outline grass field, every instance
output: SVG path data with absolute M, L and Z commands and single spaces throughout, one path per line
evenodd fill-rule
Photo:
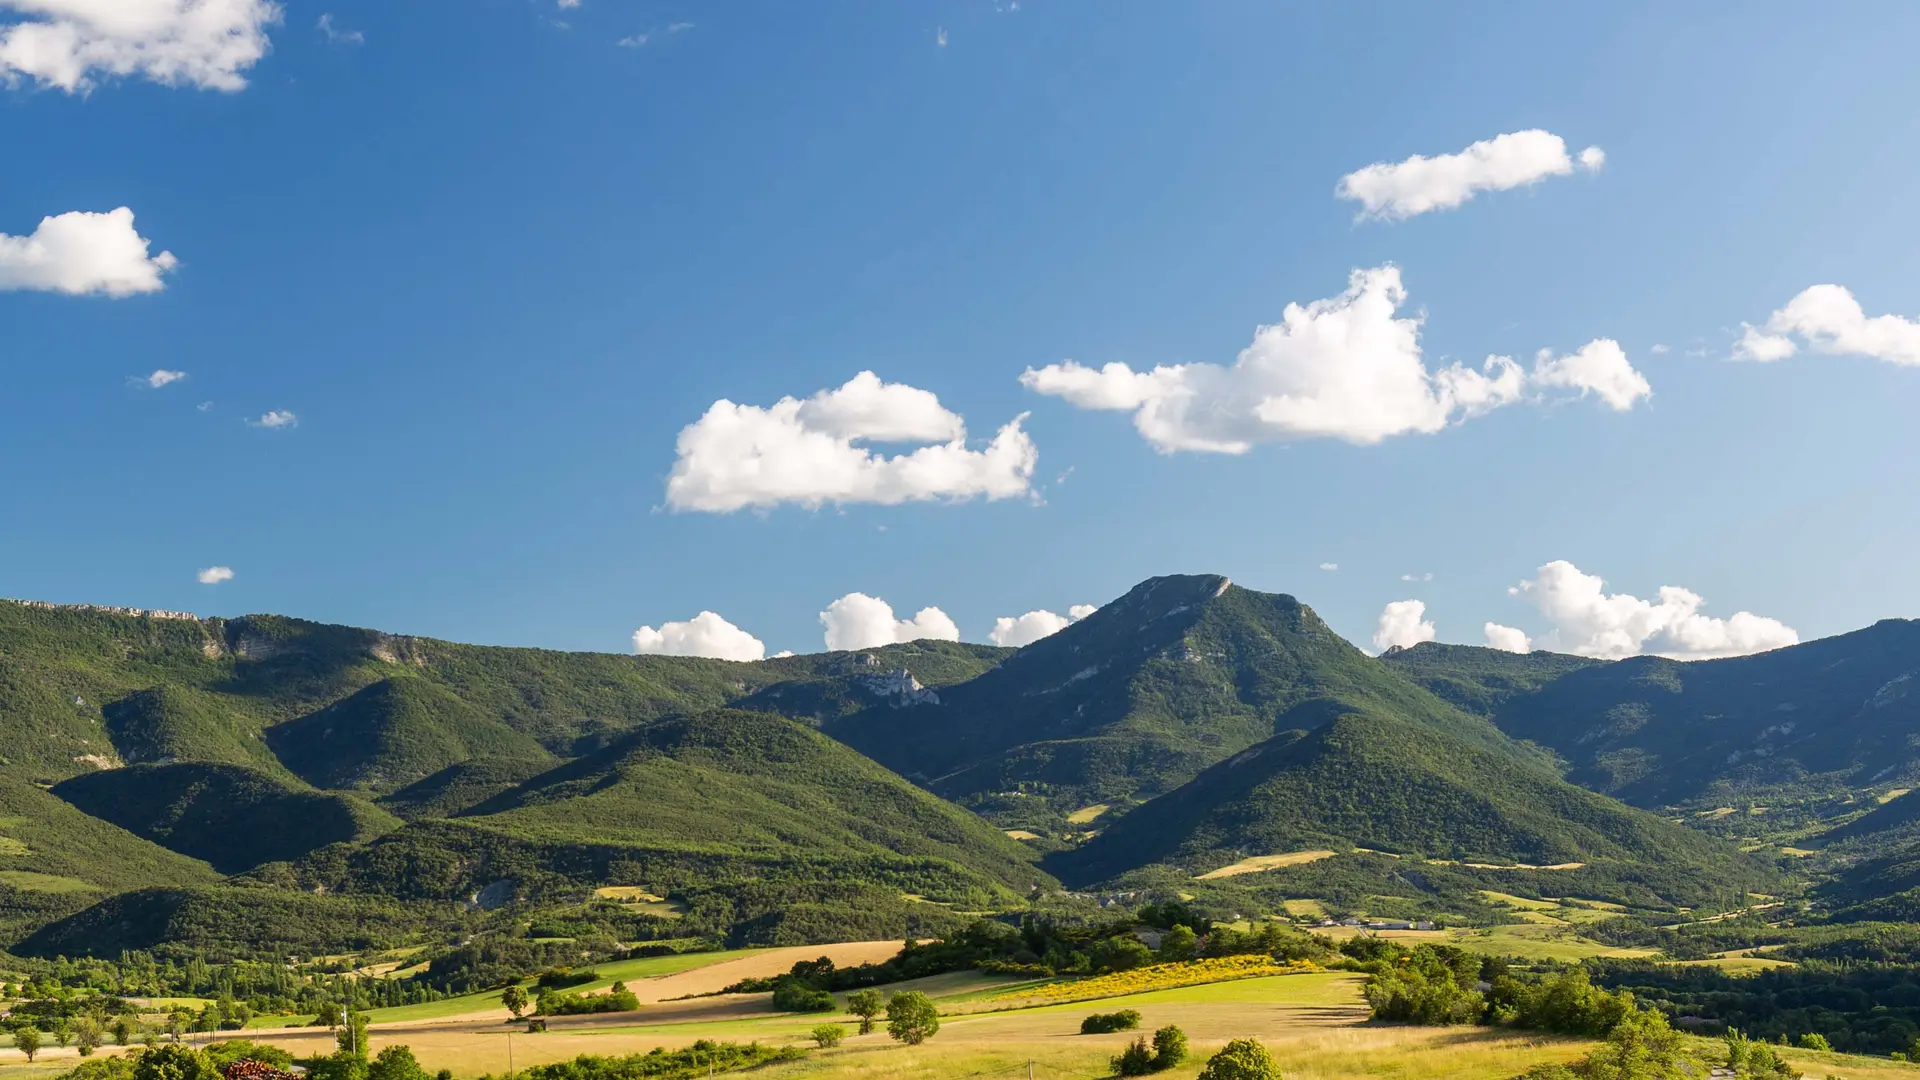
M 1197 876 L 1198 880 L 1212 880 L 1309 863 L 1333 857 L 1335 852 L 1328 850 L 1307 850 L 1279 854 L 1251 857 Z

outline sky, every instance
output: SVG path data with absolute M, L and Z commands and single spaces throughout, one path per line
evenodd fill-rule
M 523 0 L 0 0 L 0 596 L 236 614 L 265 611 L 470 642 L 749 657 L 926 636 L 1027 643 L 1160 573 L 1211 573 L 1300 598 L 1366 649 L 1425 641 L 1694 658 L 1754 651 L 1920 614 L 1920 200 L 1920 75 L 1907 56 L 1920 18 L 1913 4 L 1620 4 L 1601 9 L 947 0 L 895 5 Z

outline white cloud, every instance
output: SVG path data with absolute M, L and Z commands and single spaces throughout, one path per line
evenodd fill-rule
M 677 443 L 677 460 L 667 484 L 667 505 L 676 510 L 724 512 L 794 503 L 814 509 L 823 504 L 875 503 L 889 505 L 938 499 L 959 501 L 981 496 L 993 500 L 1029 494 L 1038 454 L 1022 426 L 1025 413 L 1004 426 L 984 449 L 968 450 L 963 418 L 942 407 L 934 394 L 904 384 L 886 384 L 871 372 L 861 372 L 840 388 L 820 392 L 803 401 L 788 396 L 766 408 L 719 400 L 697 421 L 681 431 Z M 875 452 L 869 443 L 922 443 L 918 449 L 890 456 Z
M 1339 565 L 1333 562 L 1321 562 L 1318 568 L 1323 571 L 1332 572 L 1338 571 Z
M 625 48 L 642 48 L 649 42 L 649 34 L 641 33 L 616 40 L 616 45 Z
M 1434 575 L 1430 572 L 1422 573 L 1403 573 L 1400 577 L 1401 582 L 1429 582 L 1433 580 Z
M 1572 354 L 1556 358 L 1550 350 L 1543 350 L 1537 355 L 1531 381 L 1534 386 L 1577 390 L 1582 398 L 1592 393 L 1616 411 L 1629 411 L 1636 402 L 1651 396 L 1652 390 L 1646 378 L 1632 366 L 1620 345 L 1615 340 L 1602 338 L 1590 342 Z
M 133 211 L 123 207 L 104 213 L 74 211 L 42 219 L 33 234 L 21 237 L 0 233 L 0 291 L 17 290 L 55 291 L 72 295 L 102 295 L 120 297 L 163 290 L 162 275 L 174 269 L 178 262 L 169 251 L 149 256 L 149 241 L 135 232 Z
M 678 34 L 694 28 L 695 24 L 691 22 L 677 22 L 667 25 L 666 32 L 670 34 Z
M 1743 334 L 1733 350 L 1734 359 L 1768 362 L 1792 357 L 1799 349 L 1790 335 L 1797 335 L 1811 351 L 1832 355 L 1858 355 L 1906 366 L 1920 366 L 1920 322 L 1891 314 L 1868 317 L 1854 295 L 1841 285 L 1825 284 L 1808 287 L 1770 316 L 1763 331 L 1743 323 Z
M 1533 647 L 1528 635 L 1519 629 L 1487 621 L 1483 628 L 1487 646 L 1491 648 L 1509 652 L 1524 654 L 1532 651 Z
M 160 369 L 138 381 L 144 382 L 149 388 L 158 389 L 187 378 L 187 372 Z
M 703 610 L 691 620 L 683 622 L 667 622 L 657 629 L 645 625 L 634 632 L 632 640 L 635 652 L 644 655 L 691 656 L 737 661 L 758 661 L 767 655 L 763 642 L 714 612 Z
M 228 566 L 214 566 L 198 571 L 197 578 L 200 583 L 206 585 L 214 585 L 229 581 L 235 577 L 235 572 Z
M 1362 218 L 1399 220 L 1430 211 L 1456 208 L 1483 191 L 1497 191 L 1532 185 L 1550 177 L 1571 175 L 1577 166 L 1560 136 L 1536 129 L 1511 133 L 1475 143 L 1458 153 L 1429 157 L 1416 155 L 1398 163 L 1375 163 L 1343 177 L 1335 190 L 1338 197 L 1359 201 L 1363 206 Z M 1591 172 L 1604 166 L 1605 152 L 1591 146 L 1578 154 L 1578 168 Z
M 164 85 L 235 91 L 246 87 L 245 75 L 269 50 L 266 28 L 280 20 L 281 8 L 269 0 L 0 0 L 0 19 L 17 12 L 21 21 L 0 23 L 0 78 L 13 85 L 24 79 L 72 93 L 91 91 L 102 79 L 140 77 Z
M 863 649 L 927 638 L 951 641 L 959 641 L 959 631 L 953 620 L 937 607 L 922 608 L 911 620 L 896 620 L 891 606 L 883 600 L 857 592 L 848 594 L 833 602 L 818 616 L 825 630 L 825 648 L 835 651 Z
M 1671 347 L 1664 343 L 1656 343 L 1649 348 L 1649 352 L 1655 355 L 1665 355 L 1671 352 Z
M 323 34 L 328 42 L 332 44 L 358 45 L 364 43 L 364 34 L 356 30 L 348 30 L 335 26 L 332 13 L 323 13 L 315 25 Z
M 297 426 L 298 418 L 293 412 L 284 410 L 273 410 L 263 414 L 259 418 L 246 421 L 251 426 L 270 429 L 287 429 Z
M 944 49 L 949 45 L 949 37 L 947 32 L 943 27 L 937 28 L 936 39 L 937 48 Z
M 581 6 L 582 0 L 558 0 L 558 8 L 564 10 L 575 9 Z
M 1626 384 L 1599 340 L 1572 357 L 1537 364 L 1533 381 L 1511 357 L 1490 356 L 1478 371 L 1457 363 L 1430 373 L 1419 345 L 1420 317 L 1395 317 L 1407 297 L 1398 268 L 1390 265 L 1351 273 L 1349 288 L 1338 297 L 1285 307 L 1280 324 L 1261 326 L 1231 367 L 1203 363 L 1164 365 L 1138 372 L 1119 362 L 1095 369 L 1070 361 L 1024 372 L 1021 382 L 1034 391 L 1059 397 L 1080 408 L 1133 412 L 1135 428 L 1161 452 L 1198 451 L 1239 454 L 1262 442 L 1329 437 L 1367 446 L 1402 433 L 1431 433 L 1522 399 L 1531 385 L 1599 392 L 1611 402 Z
M 197 411 L 206 412 L 211 410 L 214 406 L 214 402 L 210 400 L 202 402 L 196 406 Z
M 1538 641 L 1540 647 L 1613 660 L 1648 652 L 1684 660 L 1749 654 L 1794 644 L 1800 640 L 1796 631 L 1777 620 L 1742 611 L 1724 620 L 1699 614 L 1705 599 L 1685 588 L 1662 586 L 1654 603 L 1624 593 L 1606 594 L 1603 578 L 1585 573 L 1562 559 L 1540 567 L 1535 578 L 1516 585 L 1508 593 L 1528 600 L 1553 623 L 1554 629 Z
M 1376 649 L 1383 650 L 1396 647 L 1407 647 L 1435 639 L 1436 631 L 1434 623 L 1424 620 L 1425 605 L 1422 601 L 1409 599 L 1388 603 L 1379 617 L 1377 628 L 1372 640 Z
M 1093 605 L 1073 605 L 1066 617 L 1044 609 L 1030 611 L 1018 617 L 998 617 L 989 637 L 993 644 L 1004 647 L 1020 648 L 1053 634 L 1089 615 L 1096 609 Z

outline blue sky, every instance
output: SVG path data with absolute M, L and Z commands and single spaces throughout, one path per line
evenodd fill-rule
M 1710 618 L 1751 611 L 1808 639 L 1919 611 L 1920 366 L 1903 360 L 1904 324 L 1768 320 L 1812 285 L 1841 285 L 1869 316 L 1920 317 L 1920 123 L 1912 5 L 1653 5 L 1476 13 L 1337 5 L 992 3 L 730 5 L 534 0 L 289 3 L 263 56 L 214 75 L 90 71 L 71 91 L 0 41 L 7 156 L 0 233 L 27 237 L 46 216 L 131 208 L 137 233 L 178 260 L 132 296 L 73 295 L 21 278 L 0 295 L 0 595 L 234 613 L 270 611 L 475 642 L 624 651 L 635 629 L 714 610 L 773 649 L 820 649 L 822 609 L 853 591 L 886 599 L 901 619 L 937 605 L 969 640 L 985 640 L 997 617 L 1106 601 L 1154 573 L 1210 572 L 1301 597 L 1353 640 L 1369 645 L 1388 603 L 1417 599 L 1441 640 L 1480 643 L 1490 621 L 1563 649 L 1687 652 L 1676 631 L 1646 634 L 1662 585 L 1691 589 Z M 1233 454 L 1157 449 L 1122 411 L 1092 410 L 1021 384 L 1022 372 L 1057 364 L 1228 364 L 1288 307 L 1340 296 L 1352 271 L 1397 267 L 1426 371 L 1614 342 L 1652 391 L 1626 408 L 1533 381 L 1512 404 L 1368 443 L 1290 434 Z M 777 505 L 722 514 L 667 505 L 678 436 L 721 399 L 758 408 L 840 387 L 862 371 L 936 395 L 978 449 L 1018 414 L 1038 460 L 1016 497 Z M 1350 172 L 1535 129 L 1605 151 L 1605 163 L 1400 220 L 1365 220 L 1334 188 Z M 1744 322 L 1798 348 L 1774 363 L 1732 360 Z M 1581 596 L 1559 560 L 1654 608 Z M 58 15 L 0 0 L 0 29 Z M 186 372 L 158 390 L 133 378 Z

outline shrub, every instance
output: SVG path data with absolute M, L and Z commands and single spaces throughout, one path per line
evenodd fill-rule
M 811 1013 L 836 1011 L 838 1007 L 831 993 L 823 990 L 819 990 L 793 979 L 785 979 L 778 983 L 773 991 L 772 1006 L 781 1011 Z
M 1174 1025 L 1159 1028 L 1153 1035 L 1154 1057 L 1154 1071 L 1163 1071 L 1177 1066 L 1185 1060 L 1188 1054 L 1188 1040 L 1182 1029 Z
M 1626 1015 L 1610 1034 L 1606 1042 L 1590 1054 L 1580 1073 L 1590 1080 L 1678 1080 L 1705 1073 L 1689 1051 L 1681 1035 L 1672 1029 L 1662 1013 L 1647 1011 L 1637 1011 Z
M 1607 990 L 1593 985 L 1585 967 L 1573 967 L 1546 977 L 1534 984 L 1523 984 L 1503 975 L 1496 978 L 1490 994 L 1493 1018 L 1517 1026 L 1562 1034 L 1604 1037 L 1635 1008 L 1632 994 Z
M 213 1080 L 216 1074 L 204 1053 L 178 1044 L 168 1044 L 143 1052 L 134 1066 L 134 1080 Z
M 894 994 L 887 1005 L 888 1030 L 891 1037 L 898 1041 L 916 1046 L 936 1033 L 940 1027 L 937 1009 L 925 994 L 915 991 L 908 991 Z
M 1198 1080 L 1281 1080 L 1281 1075 L 1271 1055 L 1261 1043 L 1252 1039 L 1234 1039 L 1208 1060 L 1198 1075 Z
M 210 1044 L 203 1049 L 210 1064 L 217 1070 L 232 1062 L 245 1059 L 259 1061 L 283 1070 L 292 1065 L 293 1055 L 274 1045 L 257 1043 L 243 1039 L 233 1039 Z
M 1773 1048 L 1763 1041 L 1751 1039 L 1738 1029 L 1729 1029 L 1724 1036 L 1727 1053 L 1727 1066 L 1738 1075 L 1763 1080 L 1798 1080 L 1799 1073 L 1780 1060 Z
M 637 996 L 622 982 L 615 982 L 605 995 L 559 994 L 543 991 L 535 1000 L 535 1014 L 540 1016 L 589 1014 L 634 1011 L 640 1007 Z
M 1141 1020 L 1141 1014 L 1135 1010 L 1124 1010 L 1116 1012 L 1091 1014 L 1083 1019 L 1080 1029 L 1080 1034 L 1102 1034 L 1138 1028 Z
M 1142 1076 L 1154 1071 L 1154 1056 L 1151 1048 L 1144 1037 L 1136 1037 L 1121 1053 L 1110 1060 L 1110 1066 L 1116 1075 L 1124 1077 Z
M 815 1027 L 811 1030 L 810 1034 L 818 1047 L 822 1049 L 836 1047 L 840 1045 L 846 1033 L 845 1026 L 838 1024 L 823 1024 Z
M 1163 935 L 1158 952 L 1159 959 L 1163 962 L 1180 962 L 1194 959 L 1197 952 L 1198 939 L 1193 929 L 1187 925 L 1176 924 Z
M 427 1075 L 408 1046 L 395 1045 L 383 1048 L 368 1066 L 368 1080 L 428 1080 Z
M 1796 1044 L 1801 1049 L 1826 1052 L 1831 1052 L 1833 1048 L 1827 1038 L 1819 1033 L 1805 1033 L 1799 1037 Z

